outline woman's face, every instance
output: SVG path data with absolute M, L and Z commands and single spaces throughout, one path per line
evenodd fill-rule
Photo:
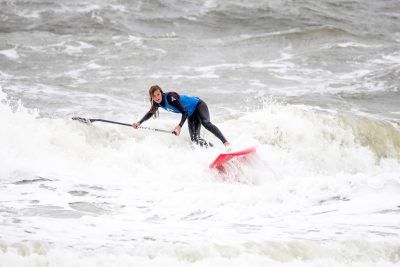
M 152 98 L 152 100 L 155 102 L 159 104 L 160 102 L 161 104 L 162 99 L 162 95 L 160 91 L 161 90 L 157 90 L 153 93 Z

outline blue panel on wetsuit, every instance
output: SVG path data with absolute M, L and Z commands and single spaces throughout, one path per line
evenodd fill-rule
M 189 96 L 185 95 L 181 95 L 179 99 L 179 101 L 186 112 L 187 110 L 188 116 L 191 116 L 193 113 L 199 101 L 199 98 L 197 97 Z M 161 106 L 159 106 L 163 108 L 166 110 L 171 111 L 175 113 L 180 113 L 180 111 L 176 108 L 169 104 L 167 97 L 168 92 L 163 95 L 164 104 L 165 102 L 165 107 Z

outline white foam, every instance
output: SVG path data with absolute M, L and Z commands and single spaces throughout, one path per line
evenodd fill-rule
M 9 110 L 3 94 L 0 107 L 1 123 L 6 130 L 0 132 L 0 155 L 2 184 L 0 198 L 1 209 L 9 212 L 2 214 L 3 226 L 2 239 L 8 242 L 39 241 L 53 244 L 40 260 L 60 262 L 67 264 L 84 261 L 90 266 L 111 254 L 95 250 L 100 247 L 117 248 L 112 254 L 123 257 L 121 267 L 128 262 L 142 260 L 145 266 L 165 261 L 173 265 L 187 264 L 187 259 L 193 259 L 194 264 L 227 265 L 249 262 L 284 266 L 289 262 L 311 266 L 326 263 L 340 266 L 342 257 L 354 258 L 358 265 L 392 264 L 385 253 L 391 253 L 392 247 L 385 247 L 383 252 L 371 242 L 393 242 L 397 247 L 399 214 L 395 212 L 398 198 L 400 165 L 396 159 L 384 158 L 377 162 L 373 150 L 360 144 L 351 129 L 343 126 L 334 114 L 320 114 L 302 106 L 293 106 L 267 102 L 264 108 L 228 118 L 216 118 L 214 121 L 231 141 L 234 149 L 257 144 L 257 154 L 249 164 L 239 168 L 230 176 L 224 177 L 208 169 L 208 165 L 221 150 L 222 145 L 208 133 L 207 137 L 218 145 L 212 149 L 192 149 L 186 130 L 181 137 L 125 127 L 96 123 L 91 126 L 65 119 L 46 119 L 20 105 L 16 113 Z M 20 265 L 41 254 L 2 252 L 2 258 Z M 177 118 L 161 120 L 149 120 L 146 126 L 173 130 Z M 127 245 L 137 248 L 132 256 L 122 256 Z M 354 250 L 351 240 L 361 240 L 360 250 Z M 315 252 L 322 240 L 326 240 L 330 245 Z M 44 180 L 21 183 L 40 178 Z M 316 240 L 315 245 L 305 240 Z M 96 256 L 86 255 L 91 250 Z M 68 246 L 78 250 L 67 251 Z
M 0 71 L 0 77 L 5 80 L 11 79 L 13 76 L 6 73 L 2 71 Z
M 129 35 L 127 39 L 121 36 L 115 36 L 112 38 L 113 40 L 118 41 L 122 39 L 122 41 L 118 42 L 115 43 L 116 46 L 121 46 L 129 43 L 133 43 L 138 46 L 140 47 L 144 47 L 143 45 L 144 39 L 141 37 L 130 35 Z
M 18 59 L 20 57 L 16 49 L 17 48 L 11 48 L 13 49 L 0 50 L 0 54 L 3 55 L 9 59 L 14 60 Z
M 84 4 L 78 3 L 80 4 L 74 4 L 74 3 L 70 5 L 65 5 L 65 4 L 60 7 L 62 8 L 53 9 L 54 12 L 59 13 L 63 13 L 72 12 L 85 13 L 94 12 L 102 8 L 100 6 L 96 4 Z
M 344 43 L 330 44 L 323 47 L 326 49 L 328 49 L 336 47 L 345 48 L 351 47 L 366 48 L 378 48 L 383 46 L 381 45 L 369 45 L 361 43 L 353 42 L 342 42 Z
M 65 44 L 65 50 L 64 48 L 65 53 L 69 54 L 70 55 L 76 54 L 78 53 L 82 53 L 84 49 L 94 48 L 94 46 L 90 44 L 85 42 L 80 41 L 72 44 L 74 44 L 75 45 L 71 45 Z
M 42 16 L 41 15 L 40 13 L 43 11 L 39 10 L 20 10 L 22 11 L 17 11 L 17 14 L 22 17 L 32 19 L 32 18 L 34 19 L 38 19 Z
M 352 266 L 386 266 L 395 267 L 398 262 L 396 258 L 398 246 L 388 243 L 369 243 L 356 241 L 334 244 L 328 242 L 324 243 L 308 242 L 307 247 L 299 241 L 284 243 L 275 242 L 263 243 L 248 243 L 241 246 L 233 246 L 218 244 L 211 246 L 199 245 L 191 247 L 182 245 L 171 245 L 167 248 L 148 244 L 142 249 L 135 248 L 109 249 L 100 248 L 89 251 L 73 249 L 51 248 L 39 242 L 34 242 L 30 244 L 21 244 L 5 245 L 8 251 L 0 253 L 2 260 L 1 266 L 56 266 L 97 266 L 101 265 L 108 266 L 130 266 L 134 265 L 147 266 L 241 266 L 280 266 L 284 267 L 301 266 L 348 266 L 350 261 Z

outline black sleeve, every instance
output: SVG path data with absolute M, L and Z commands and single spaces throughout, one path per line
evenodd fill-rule
M 145 121 L 146 121 L 152 117 L 153 116 L 153 112 L 152 114 L 149 110 L 149 112 L 147 112 L 139 122 L 141 124 Z
M 186 120 L 188 116 L 188 114 L 186 110 L 184 109 L 179 100 L 180 96 L 175 92 L 170 92 L 169 94 L 168 92 L 167 98 L 170 105 L 176 108 L 181 112 L 182 116 L 179 125 L 180 126 L 182 127 Z

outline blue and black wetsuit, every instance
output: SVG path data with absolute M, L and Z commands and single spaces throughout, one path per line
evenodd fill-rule
M 181 120 L 179 124 L 182 127 L 187 118 L 188 122 L 189 133 L 192 141 L 193 142 L 201 146 L 212 146 L 212 144 L 205 140 L 200 137 L 200 129 L 202 125 L 211 132 L 224 143 L 227 141 L 219 129 L 215 125 L 210 122 L 210 117 L 208 108 L 206 103 L 200 99 L 196 97 L 181 95 L 181 96 L 175 92 L 170 92 L 166 93 L 163 93 L 163 98 L 161 102 L 158 106 L 169 111 L 182 114 Z M 153 112 L 149 111 L 145 115 L 139 122 L 140 124 L 153 116 Z

